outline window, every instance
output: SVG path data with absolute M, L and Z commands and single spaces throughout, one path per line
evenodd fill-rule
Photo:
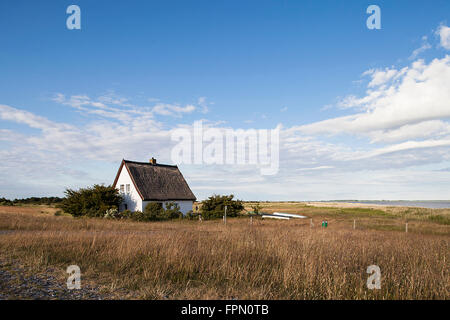
M 129 193 L 130 191 L 130 184 L 126 184 L 126 192 Z
M 120 186 L 120 192 L 123 193 L 124 191 L 124 186 L 122 183 Z

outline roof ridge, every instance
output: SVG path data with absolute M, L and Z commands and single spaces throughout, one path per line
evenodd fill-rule
M 160 163 L 152 164 L 149 162 L 143 162 L 128 160 L 124 159 L 122 160 L 126 163 L 130 163 L 146 165 L 155 166 L 160 166 L 169 167 L 178 168 L 178 166 L 177 165 L 161 164 Z

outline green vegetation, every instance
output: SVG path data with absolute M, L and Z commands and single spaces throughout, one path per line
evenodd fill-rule
M 107 210 L 103 218 L 112 219 L 127 219 L 140 222 L 157 221 L 162 221 L 175 219 L 179 219 L 183 218 L 183 214 L 182 214 L 178 205 L 172 202 L 167 202 L 164 209 L 162 203 L 155 202 L 151 202 L 145 207 L 144 212 L 138 211 L 133 212 L 129 210 L 125 210 L 121 212 L 119 212 L 114 208 Z M 187 218 L 191 218 L 188 215 Z
M 233 200 L 234 195 L 222 195 L 224 196 L 217 195 L 213 195 L 206 200 L 202 201 L 201 211 L 202 217 L 206 220 L 221 218 L 223 217 L 226 205 L 227 207 L 227 217 L 235 217 L 244 209 L 243 202 L 239 200 Z
M 1 198 L 0 199 L 0 205 L 8 206 L 21 205 L 49 205 L 58 204 L 62 202 L 64 198 L 54 197 L 31 197 L 22 199 L 18 199 L 10 200 L 3 197 Z
M 93 187 L 87 188 L 82 188 L 78 190 L 66 189 L 65 193 L 66 197 L 60 205 L 61 209 L 75 217 L 83 216 L 96 217 L 104 217 L 107 210 L 118 207 L 122 201 L 122 197 L 119 193 L 118 190 L 111 186 L 95 185 Z
M 160 221 L 183 218 L 183 216 L 178 205 L 172 202 L 166 203 L 165 209 L 162 204 L 157 202 L 151 202 L 145 206 L 144 212 L 136 212 L 131 214 L 131 218 L 137 221 Z
M 427 218 L 432 221 L 437 223 L 446 225 L 450 225 L 450 217 L 437 214 L 438 215 L 432 215 Z
M 251 209 L 252 208 L 254 214 L 260 214 L 260 212 L 262 208 L 262 207 L 259 203 L 255 203 L 257 204 L 251 205 Z
M 141 218 L 140 217 L 139 221 L 150 221 L 167 220 L 167 215 L 165 214 L 165 210 L 162 205 L 161 203 L 153 202 L 148 203 L 145 208 Z

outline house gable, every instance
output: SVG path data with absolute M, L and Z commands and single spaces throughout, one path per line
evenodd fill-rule
M 132 211 L 138 211 L 136 210 L 142 211 L 142 197 L 139 192 L 139 191 L 136 187 L 132 177 L 123 162 L 122 163 L 117 174 L 114 182 L 113 187 L 119 190 L 121 185 L 124 185 L 124 192 L 120 194 L 122 194 L 124 200 L 121 206 L 120 210 L 124 210 L 125 208 Z M 129 185 L 130 190 L 127 193 L 127 185 Z
M 141 200 L 145 200 L 144 199 L 141 193 L 137 187 L 132 175 L 131 174 L 128 168 L 124 159 L 123 159 L 120 166 L 113 184 L 113 187 L 116 188 L 117 183 L 123 169 L 125 166 L 128 175 L 130 178 L 137 193 L 138 193 L 141 198 Z

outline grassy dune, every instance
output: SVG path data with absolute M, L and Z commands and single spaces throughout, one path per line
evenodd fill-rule
M 449 254 L 450 226 L 444 222 L 448 217 L 448 212 L 434 211 L 423 213 L 397 209 L 324 208 L 288 203 L 262 203 L 265 212 L 281 211 L 306 214 L 313 219 L 314 227 L 309 227 L 310 220 L 266 221 L 254 219 L 252 226 L 248 218 L 229 219 L 226 226 L 220 221 L 182 221 L 142 223 L 96 219 L 76 219 L 65 216 L 54 216 L 54 209 L 41 207 L 0 207 L 0 259 L 18 261 L 27 267 L 30 273 L 41 272 L 50 266 L 58 270 L 57 277 L 65 282 L 67 265 L 78 264 L 82 272 L 82 282 L 99 287 L 102 291 L 122 298 L 167 299 L 413 299 L 448 299 L 450 281 L 448 264 Z M 381 290 L 368 290 L 366 286 L 368 265 L 381 266 Z M 327 229 L 320 228 L 320 220 L 326 217 L 330 223 Z M 444 216 L 444 221 L 428 218 L 436 215 Z M 410 232 L 404 233 L 404 224 L 408 220 Z M 357 219 L 357 229 L 353 230 L 353 219 Z

